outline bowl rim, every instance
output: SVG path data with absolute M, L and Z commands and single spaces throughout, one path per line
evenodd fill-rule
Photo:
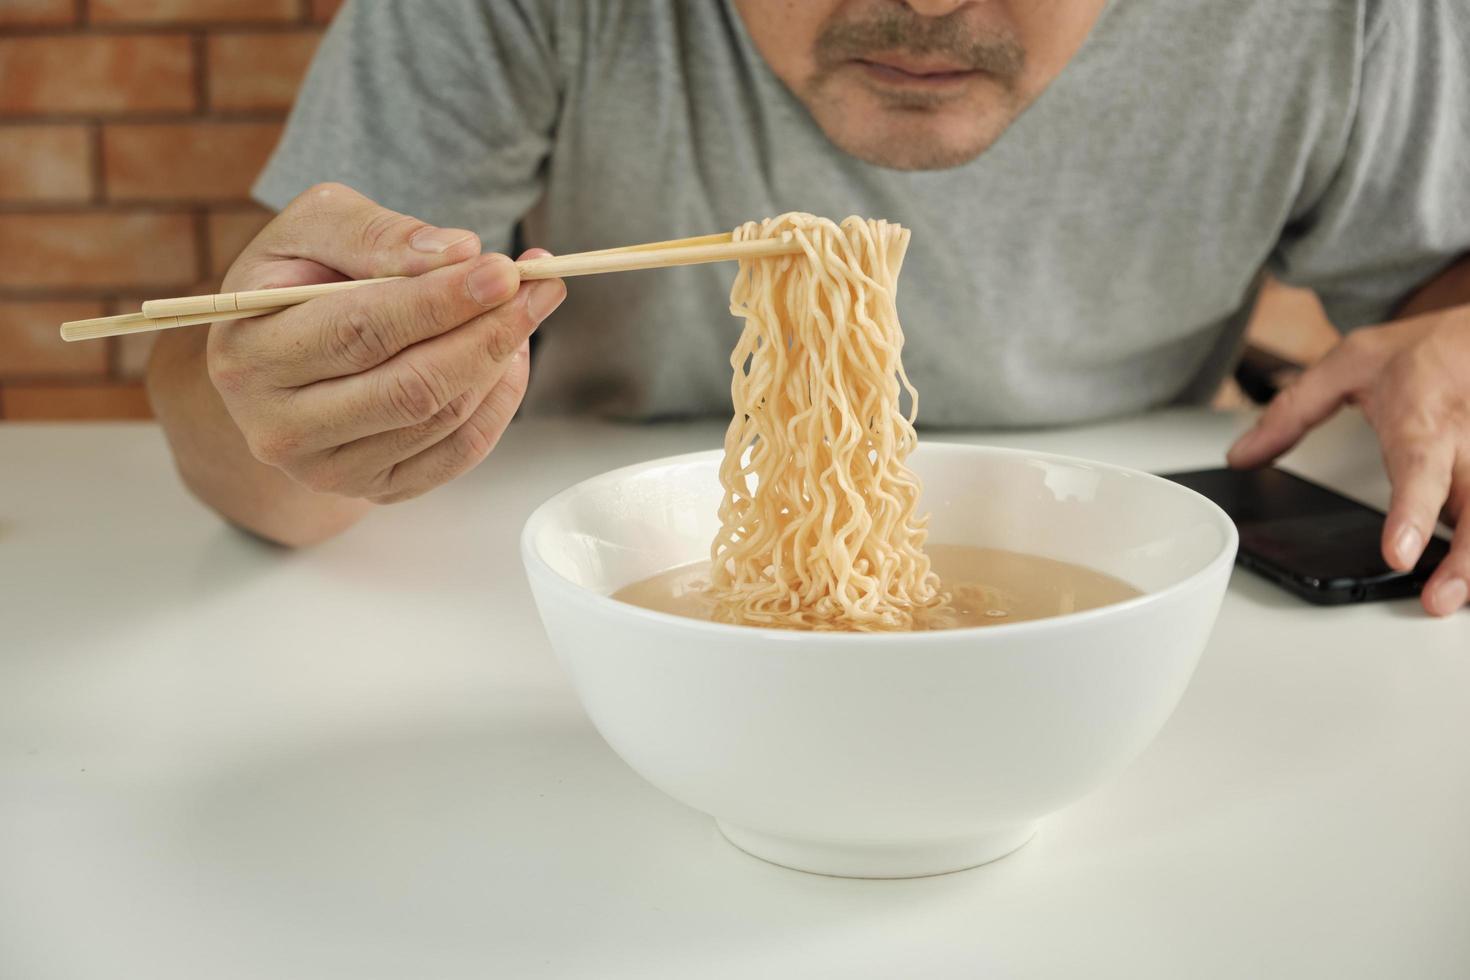
M 1221 565 L 1233 565 L 1238 547 L 1238 532 L 1234 522 L 1215 502 L 1191 488 L 1146 471 L 1077 456 L 1017 448 L 923 440 L 915 450 L 1025 458 L 1110 471 L 1123 476 L 1163 484 L 1202 503 L 1224 532 L 1221 547 L 1201 568 L 1162 589 L 1090 609 L 1019 622 L 919 631 L 814 631 L 717 622 L 653 610 L 618 600 L 573 582 L 551 567 L 534 546 L 534 539 L 554 508 L 573 494 L 658 467 L 723 459 L 724 449 L 710 449 L 654 458 L 608 470 L 567 486 L 539 504 L 526 519 L 520 535 L 521 558 L 528 575 L 537 574 L 556 585 L 571 600 L 596 609 L 702 633 L 785 643 L 804 643 L 814 648 L 812 637 L 841 644 L 891 643 L 900 636 L 905 644 L 953 642 L 991 636 L 1015 637 L 1027 632 L 1084 624 L 1090 620 L 1120 616 L 1148 607 L 1189 590 L 1218 572 Z

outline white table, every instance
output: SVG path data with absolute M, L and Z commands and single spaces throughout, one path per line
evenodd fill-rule
M 283 553 L 225 528 L 177 485 L 160 435 L 151 425 L 0 426 L 0 978 L 11 980 L 318 978 L 1130 977 L 1465 978 L 1470 970 L 1470 614 L 1432 622 L 1411 602 L 1316 610 L 1239 571 L 1193 685 L 1157 743 L 1117 781 L 1048 821 L 1032 844 L 992 866 L 937 878 L 888 882 L 830 879 L 771 867 L 726 845 L 709 820 L 644 785 L 601 741 L 580 710 L 543 637 L 517 560 L 516 535 L 531 507 L 561 486 L 618 464 L 718 444 L 718 426 L 619 427 L 571 422 L 517 423 L 489 464 L 420 501 L 386 509 L 344 537 L 306 553 Z M 962 438 L 1075 453 L 1154 470 L 1214 465 L 1242 417 L 1180 411 L 1079 430 Z M 1299 470 L 1381 505 L 1387 492 L 1367 430 L 1351 418 L 1324 429 L 1289 461 Z

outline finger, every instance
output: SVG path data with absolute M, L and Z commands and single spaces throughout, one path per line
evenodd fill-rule
M 394 466 L 437 444 L 466 423 L 492 390 L 517 368 L 517 361 L 529 357 L 528 343 L 504 362 L 490 362 L 482 378 L 425 422 L 368 436 L 335 448 L 306 461 L 293 476 L 312 490 L 358 496 L 370 496 L 386 491 L 385 478 Z
M 1406 432 L 1382 433 L 1385 465 L 1393 488 L 1391 505 L 1384 527 L 1381 545 L 1384 558 L 1391 567 L 1402 571 L 1414 568 L 1437 524 L 1437 518 L 1450 493 L 1454 446 L 1446 440 L 1429 438 Z
M 224 286 L 220 287 L 225 291 L 248 288 L 281 288 L 343 281 L 347 278 L 336 271 L 312 261 L 302 259 L 277 262 L 269 268 L 269 284 Z M 245 328 L 258 329 L 260 324 L 270 318 L 254 318 L 243 321 L 220 321 L 209 325 L 211 353 L 211 359 L 219 357 L 221 350 L 226 350 L 241 339 L 240 330 Z M 228 275 L 224 283 L 230 283 Z
M 513 298 L 520 283 L 516 267 L 506 256 L 493 254 L 404 280 L 365 286 L 319 298 L 236 326 L 221 339 L 214 352 L 219 358 L 236 362 L 267 388 L 295 388 L 323 380 L 361 373 L 382 364 L 412 344 L 442 334 Z
M 1420 601 L 1431 615 L 1446 616 L 1455 612 L 1463 606 L 1470 595 L 1470 505 L 1461 508 L 1450 550 L 1423 588 Z M 1470 472 L 1461 473 L 1458 478 L 1470 480 Z
M 1344 342 L 1275 397 L 1254 427 L 1237 440 L 1227 453 L 1229 466 L 1240 468 L 1260 466 L 1273 460 L 1297 443 L 1306 432 L 1332 415 L 1360 382 L 1367 360 L 1357 347 Z
M 410 499 L 461 475 L 479 464 L 495 447 L 522 401 L 528 380 L 529 360 L 527 342 L 507 370 L 504 376 L 467 420 L 450 435 L 426 450 L 394 466 L 384 479 L 382 492 L 370 498 L 377 503 L 386 504 Z
M 463 261 L 479 253 L 480 241 L 473 232 L 462 229 L 440 228 L 382 206 L 343 184 L 327 183 L 309 188 L 286 206 L 247 247 L 237 261 L 238 279 L 249 284 L 232 288 L 269 288 L 250 277 L 269 278 L 271 265 L 282 260 L 308 259 L 355 279 L 400 275 L 413 277 L 433 269 Z
M 220 291 L 225 292 L 253 289 L 280 288 L 345 281 L 349 278 L 336 270 L 309 259 L 280 259 L 238 271 L 236 266 L 232 266 L 221 284 Z
M 523 283 L 515 298 L 447 333 L 409 347 L 375 369 L 291 390 L 280 437 L 286 456 L 322 450 L 382 432 L 419 424 L 433 417 L 487 373 L 508 360 L 538 326 L 563 300 L 567 291 L 559 279 Z

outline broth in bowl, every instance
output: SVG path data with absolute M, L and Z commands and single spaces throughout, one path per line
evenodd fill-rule
M 1078 564 L 1002 549 L 950 544 L 930 545 L 925 549 L 948 602 L 916 610 L 911 627 L 914 631 L 968 628 L 1034 620 L 1097 608 L 1141 595 L 1141 591 L 1122 580 Z M 725 615 L 710 589 L 710 562 L 702 561 L 679 566 L 631 584 L 613 593 L 612 598 L 651 610 L 707 621 L 733 621 L 733 617 Z M 747 618 L 739 621 L 756 626 Z

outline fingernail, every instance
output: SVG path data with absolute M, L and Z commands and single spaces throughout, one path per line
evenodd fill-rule
M 474 233 L 460 229 L 431 228 L 424 228 L 410 238 L 410 245 L 414 250 L 434 254 L 441 254 L 455 245 L 472 237 Z
M 561 305 L 567 294 L 566 286 L 559 280 L 542 280 L 531 285 L 526 301 L 528 315 L 538 324 L 544 320 Z
M 1424 539 L 1422 534 L 1415 526 L 1404 526 L 1397 535 L 1395 543 L 1395 551 L 1400 561 L 1405 567 L 1409 567 L 1416 563 L 1424 545 Z
M 513 263 L 506 257 L 499 255 L 492 255 L 480 261 L 471 271 L 466 280 L 468 290 L 472 298 L 482 306 L 491 307 L 504 302 L 514 294 L 519 285 L 519 276 Z
M 1453 578 L 1441 584 L 1437 589 L 1434 596 L 1434 604 L 1440 615 L 1447 615 L 1456 611 L 1466 602 L 1467 597 L 1470 593 L 1470 588 L 1463 579 Z

